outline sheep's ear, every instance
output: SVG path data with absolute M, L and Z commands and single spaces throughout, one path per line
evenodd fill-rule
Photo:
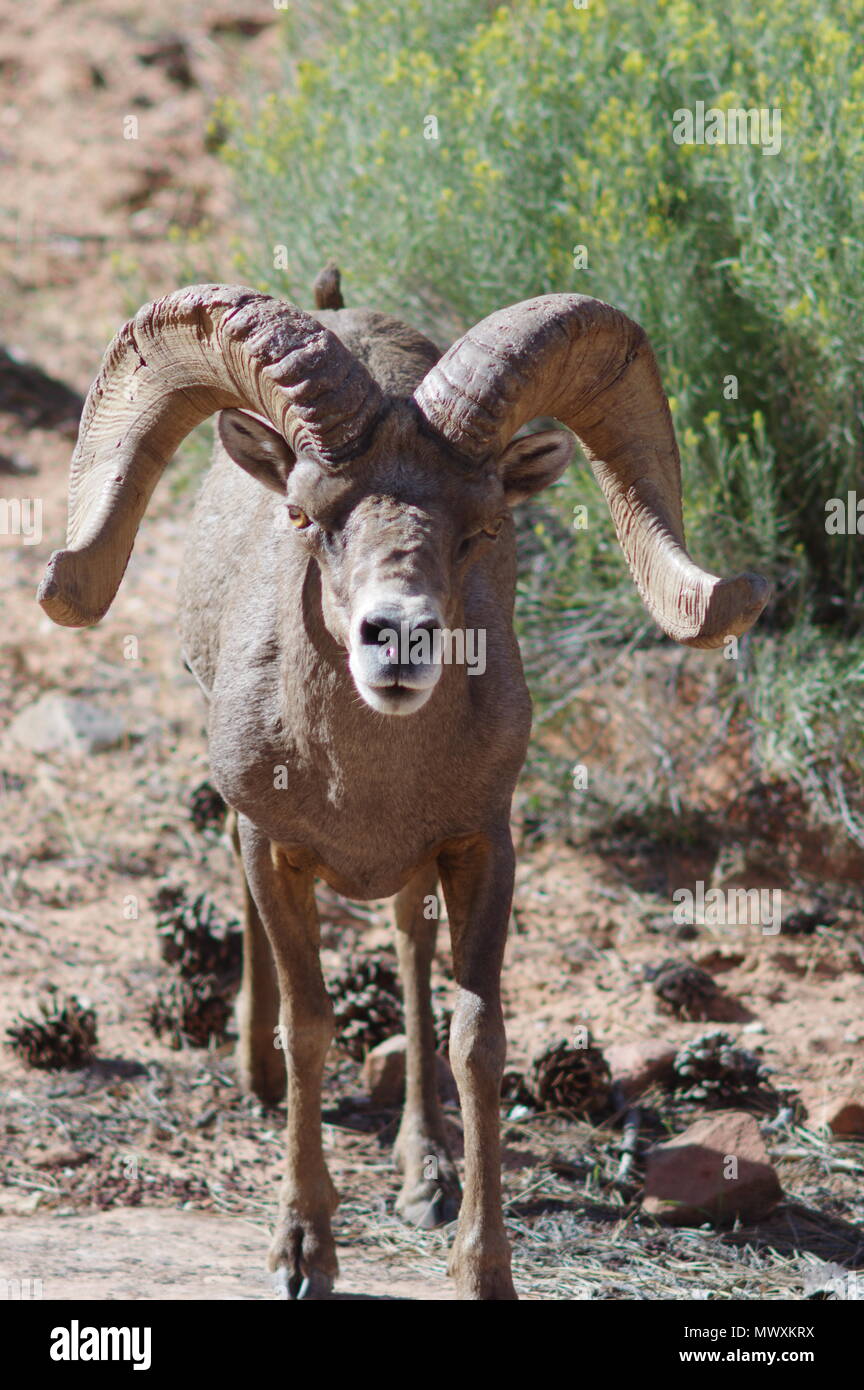
M 282 436 L 259 416 L 237 409 L 221 411 L 218 418 L 218 433 L 222 444 L 231 458 L 248 473 L 270 489 L 284 494 L 288 476 L 297 459 Z
M 513 440 L 503 454 L 499 469 L 507 503 L 512 506 L 526 499 L 556 481 L 565 471 L 572 460 L 575 447 L 575 436 L 568 431 L 555 429 L 537 432 Z

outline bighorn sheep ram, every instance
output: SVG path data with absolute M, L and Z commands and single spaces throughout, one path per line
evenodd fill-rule
M 245 1087 L 270 1102 L 287 1090 L 287 1165 L 270 1262 L 290 1299 L 326 1298 L 338 1269 L 330 1221 L 338 1200 L 322 1152 L 320 1092 L 333 1015 L 320 970 L 314 880 L 361 901 L 394 895 L 408 1042 L 406 1102 L 394 1152 L 405 1176 L 396 1207 L 407 1221 L 433 1226 L 459 1215 L 450 1264 L 460 1298 L 515 1299 L 501 1205 L 498 1095 L 506 1050 L 499 983 L 515 871 L 508 813 L 526 750 L 532 711 L 512 626 L 515 577 L 513 506 L 559 478 L 571 459 L 575 431 L 605 495 L 634 581 L 655 621 L 676 641 L 708 649 L 751 627 L 768 599 L 768 584 L 753 573 L 724 581 L 698 568 L 684 548 L 679 455 L 654 356 L 642 328 L 606 303 L 577 295 L 547 294 L 492 313 L 440 356 L 432 342 L 393 317 L 343 308 L 336 271 L 316 281 L 315 315 L 247 288 L 206 285 L 182 289 L 142 308 L 113 339 L 87 400 L 71 467 L 68 548 L 52 555 L 38 598 L 51 619 L 68 626 L 94 625 L 107 612 L 121 581 L 144 510 L 167 461 L 194 426 L 219 411 L 217 448 L 194 513 L 180 589 L 180 626 L 186 659 L 208 698 L 211 777 L 237 815 L 237 840 L 245 876 L 244 978 L 239 1003 L 239 1067 Z M 437 925 L 428 910 L 440 879 L 448 913 L 457 995 L 449 1050 L 465 1120 L 464 1196 L 448 1148 L 437 1093 L 429 976 Z M 485 632 L 484 674 L 441 660 L 416 638 L 438 630 Z M 570 428 L 516 437 L 521 426 L 543 414 Z

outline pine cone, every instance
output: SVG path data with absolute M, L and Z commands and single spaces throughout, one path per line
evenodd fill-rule
M 155 1034 L 160 1038 L 166 1035 L 169 1045 L 176 1050 L 185 1044 L 194 1047 L 207 1048 L 212 1038 L 220 1043 L 225 1041 L 232 1012 L 232 1004 L 221 982 L 212 976 L 200 976 L 185 978 L 178 975 L 163 984 L 149 1010 L 148 1021 Z
M 660 1007 L 665 1011 L 683 1019 L 696 1020 L 709 1018 L 720 991 L 712 976 L 700 968 L 687 961 L 666 960 L 656 967 L 651 967 L 644 972 L 651 982 Z
M 9 1048 L 34 1068 L 46 1070 L 77 1069 L 91 1061 L 97 1039 L 96 1016 L 95 1010 L 86 1008 L 76 996 L 60 997 L 55 987 L 50 987 L 47 998 L 38 1003 L 39 1016 L 35 1018 L 23 1015 L 6 1030 Z
M 223 919 L 213 900 L 203 893 L 190 900 L 185 885 L 163 884 L 150 902 L 157 912 L 157 930 L 163 960 L 177 969 L 185 979 L 213 975 L 228 981 L 238 981 L 242 968 L 242 934 L 236 921 Z
M 515 1070 L 505 1071 L 502 1077 L 500 1093 L 502 1101 L 511 1106 L 521 1105 L 532 1109 L 536 1108 L 536 1099 L 529 1087 L 523 1074 Z
M 204 781 L 193 790 L 189 802 L 190 817 L 196 829 L 201 832 L 211 828 L 221 828 L 227 812 L 227 806 L 221 795 L 209 781 Z
M 404 1021 L 398 972 L 394 962 L 384 953 L 351 956 L 345 968 L 329 979 L 328 987 L 333 999 L 337 1042 L 355 1060 L 361 1062 L 371 1048 L 404 1030 Z
M 838 915 L 820 903 L 808 910 L 803 908 L 783 916 L 782 929 L 785 936 L 806 935 L 812 935 L 819 926 L 832 926 L 838 923 Z
M 695 1100 L 706 1099 L 733 1100 L 758 1090 L 766 1080 L 768 1073 L 764 1063 L 752 1053 L 738 1047 L 733 1036 L 721 1030 L 711 1030 L 689 1041 L 680 1048 L 674 1060 L 675 1088 L 687 1098 Z
M 535 1095 L 541 1107 L 549 1110 L 562 1109 L 577 1115 L 592 1113 L 606 1109 L 610 1101 L 611 1078 L 608 1066 L 601 1051 L 589 1041 L 587 1047 L 576 1048 L 571 1041 L 565 1039 L 552 1043 L 536 1056 L 532 1063 L 532 1078 Z

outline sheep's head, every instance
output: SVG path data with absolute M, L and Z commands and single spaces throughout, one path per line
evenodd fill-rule
M 280 433 L 264 420 L 243 411 L 224 411 L 219 418 L 219 438 L 232 459 L 284 499 L 284 543 L 314 558 L 320 572 L 324 622 L 332 635 L 348 651 L 351 674 L 363 699 L 380 713 L 410 715 L 427 701 L 442 674 L 442 661 L 454 650 L 476 656 L 477 634 L 464 635 L 463 593 L 468 573 L 477 559 L 500 541 L 512 540 L 510 507 L 558 478 L 572 458 L 574 439 L 566 430 L 546 431 L 512 441 L 493 466 L 478 468 L 433 433 L 414 404 L 396 401 L 384 410 L 367 450 L 343 469 L 328 469 L 311 455 L 297 456 Z M 443 645 L 457 628 L 462 635 L 453 649 Z
M 67 626 L 91 625 L 106 613 L 124 572 L 141 516 L 164 466 L 184 436 L 203 419 L 219 410 L 221 440 L 234 460 L 285 497 L 290 543 L 307 547 L 320 567 L 325 623 L 348 652 L 356 685 L 370 706 L 391 713 L 410 713 L 424 703 L 440 675 L 440 664 L 410 659 L 389 638 L 388 629 L 421 633 L 459 620 L 461 597 L 472 563 L 509 523 L 509 506 L 558 477 L 570 458 L 571 437 L 562 431 L 516 438 L 529 419 L 551 415 L 578 435 L 606 497 L 630 571 L 650 612 L 670 637 L 693 646 L 714 647 L 750 628 L 767 601 L 770 587 L 756 574 L 724 581 L 696 567 L 684 547 L 679 460 L 669 410 L 643 330 L 609 305 L 579 296 L 550 294 L 492 314 L 459 340 L 427 374 L 409 402 L 386 398 L 363 365 L 328 328 L 292 305 L 237 287 L 197 286 L 143 308 L 112 342 L 85 407 L 71 473 L 68 548 L 53 555 L 38 595 L 48 615 Z

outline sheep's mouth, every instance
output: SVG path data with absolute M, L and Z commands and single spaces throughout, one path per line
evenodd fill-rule
M 365 703 L 377 712 L 389 715 L 404 716 L 414 713 L 426 703 L 432 692 L 435 684 L 416 687 L 403 684 L 397 680 L 386 684 L 372 685 L 364 681 L 356 680 L 358 690 Z

